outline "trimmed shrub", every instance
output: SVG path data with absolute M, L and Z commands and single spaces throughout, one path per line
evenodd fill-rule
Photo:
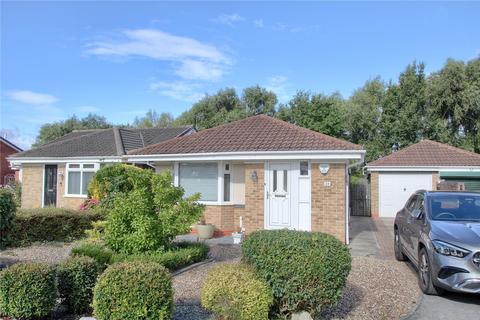
M 0 248 L 5 247 L 9 239 L 12 232 L 12 227 L 13 227 L 16 210 L 15 196 L 13 192 L 8 189 L 0 188 Z
M 204 284 L 201 294 L 201 302 L 203 307 L 219 316 L 223 319 L 242 320 L 259 319 L 268 319 L 269 313 L 269 309 L 272 304 L 273 300 L 272 294 L 266 282 L 262 279 L 258 278 L 249 266 L 241 264 L 224 264 L 215 267 L 210 270 Z
M 102 245 L 93 243 L 84 243 L 76 247 L 72 248 L 71 255 L 72 257 L 83 256 L 89 257 L 96 261 L 99 267 L 103 270 L 111 263 L 113 252 L 109 249 Z
M 118 263 L 111 266 L 100 276 L 95 287 L 93 300 L 94 316 L 99 320 L 110 319 L 108 320 L 141 319 L 147 320 L 152 319 L 170 319 L 174 308 L 173 299 L 173 293 L 171 281 L 171 277 L 167 269 L 156 263 L 137 262 Z
M 323 309 L 336 303 L 340 297 L 351 268 L 351 258 L 348 248 L 333 236 L 321 233 L 286 230 L 260 230 L 249 235 L 241 247 L 245 261 L 253 266 L 257 274 L 268 283 L 272 291 L 274 298 L 273 312 L 278 315 L 287 316 L 296 311 L 306 311 L 314 315 L 319 314 Z
M 97 278 L 100 272 L 100 268 L 94 259 L 84 256 L 82 257 L 73 257 L 63 262 L 57 267 L 58 287 L 59 295 L 63 300 L 69 311 L 75 314 L 81 314 L 89 311 L 93 295 L 93 290 Z
M 141 254 L 156 251 L 165 251 L 177 235 L 189 232 L 192 224 L 198 221 L 204 210 L 204 206 L 197 203 L 199 194 L 185 198 L 183 188 L 173 186 L 169 172 L 157 174 L 149 170 L 144 170 L 149 176 L 149 186 L 136 187 L 131 191 L 115 198 L 112 209 L 108 211 L 105 229 L 105 242 L 114 251 L 126 254 Z
M 56 281 L 56 277 L 54 268 L 46 264 L 34 263 L 29 264 L 16 264 L 0 272 L 0 313 L 10 317 L 30 319 L 36 317 L 42 317 L 47 316 L 55 304 L 57 295 Z
M 36 209 L 23 209 L 19 210 L 15 218 L 11 234 L 12 245 L 28 245 L 34 242 L 55 241 L 69 242 L 75 240 L 85 237 L 85 230 L 91 228 L 92 222 L 102 218 L 101 214 L 91 211 L 79 211 L 60 208 L 40 208 Z
M 171 271 L 177 270 L 197 262 L 203 261 L 207 258 L 209 250 L 208 244 L 200 243 L 182 243 L 165 252 L 137 255 L 114 254 L 112 258 L 112 263 L 132 261 L 154 262 L 160 264 Z

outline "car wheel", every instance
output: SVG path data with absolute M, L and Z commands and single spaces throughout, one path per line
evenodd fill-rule
M 394 231 L 394 251 L 395 257 L 397 261 L 406 261 L 407 259 L 407 258 L 403 253 L 401 245 L 401 240 L 399 234 L 399 232 L 397 228 L 395 228 Z
M 428 295 L 441 295 L 445 292 L 443 289 L 438 287 L 433 284 L 432 277 L 431 267 L 429 259 L 428 254 L 425 248 L 422 248 L 419 253 L 419 264 L 418 268 L 419 276 L 419 284 L 422 292 Z

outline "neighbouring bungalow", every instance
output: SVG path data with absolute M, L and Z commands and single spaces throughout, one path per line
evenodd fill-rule
M 23 150 L 5 138 L 0 136 L 0 186 L 4 185 L 8 185 L 12 183 L 16 180 L 15 172 L 9 165 L 7 158 L 11 155 L 22 151 Z
M 87 186 L 94 174 L 103 164 L 123 161 L 126 153 L 131 150 L 147 146 L 177 137 L 184 136 L 196 131 L 190 126 L 186 127 L 143 129 L 128 129 L 116 128 L 92 130 L 80 130 L 72 132 L 51 142 L 30 150 L 14 154 L 8 157 L 11 167 L 19 171 L 19 179 L 22 184 L 22 208 L 34 208 L 50 206 L 78 209 L 80 205 L 87 197 Z
M 349 166 L 363 163 L 365 151 L 360 146 L 278 120 L 265 115 L 259 115 L 155 144 L 144 148 L 129 151 L 124 161 L 135 163 L 147 163 L 155 167 L 157 171 L 171 170 L 174 178 L 174 184 L 182 186 L 188 195 L 200 193 L 202 203 L 206 205 L 204 217 L 206 222 L 215 225 L 217 234 L 228 234 L 239 230 L 241 221 L 247 233 L 260 229 L 276 229 L 285 228 L 310 231 L 322 231 L 333 235 L 344 242 L 348 242 L 348 219 L 349 215 L 348 200 Z
M 395 217 L 396 213 L 402 208 L 413 193 L 418 190 L 437 190 L 439 183 L 452 183 L 460 185 L 462 190 L 473 191 L 480 191 L 480 155 L 472 152 L 430 140 L 424 140 L 367 164 L 367 169 L 370 174 L 371 185 L 371 214 L 373 218 L 384 217 Z

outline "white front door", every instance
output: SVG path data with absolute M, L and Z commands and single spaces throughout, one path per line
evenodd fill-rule
M 293 226 L 291 207 L 291 196 L 292 192 L 291 173 L 291 165 L 290 161 L 285 163 L 271 163 L 268 170 L 267 195 L 267 216 L 266 225 L 267 229 L 292 228 Z
M 399 210 L 403 208 L 406 202 L 412 194 L 418 190 L 424 189 L 425 190 L 432 190 L 432 173 L 382 173 L 379 174 L 379 217 L 394 217 Z

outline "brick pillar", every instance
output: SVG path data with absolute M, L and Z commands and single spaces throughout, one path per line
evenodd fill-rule
M 345 243 L 346 238 L 345 229 L 345 193 L 346 187 L 345 182 L 346 164 L 331 164 L 328 173 L 324 175 L 320 171 L 317 164 L 312 164 L 312 211 L 312 231 L 317 231 L 327 233 L 333 235 L 340 240 Z
M 371 172 L 370 176 L 371 200 L 371 217 L 375 219 L 379 218 L 379 173 L 377 172 Z
M 257 230 L 264 229 L 264 181 L 265 183 L 264 174 L 264 163 L 257 163 L 253 164 L 245 164 L 245 208 L 243 214 L 243 222 L 247 234 Z M 256 171 L 257 181 L 252 181 L 252 175 Z

